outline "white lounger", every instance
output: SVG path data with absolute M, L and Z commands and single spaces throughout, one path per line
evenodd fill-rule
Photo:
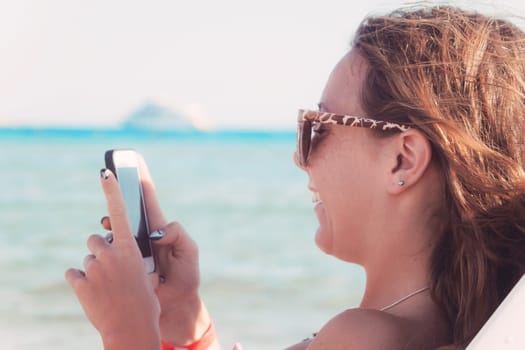
M 469 345 L 466 350 L 525 350 L 525 276 L 523 276 L 496 310 Z

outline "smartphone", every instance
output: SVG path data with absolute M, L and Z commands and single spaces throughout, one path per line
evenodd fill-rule
M 155 272 L 155 265 L 152 247 L 149 238 L 150 227 L 149 227 L 138 163 L 138 155 L 136 151 L 132 149 L 113 149 L 105 152 L 105 166 L 115 174 L 123 197 L 125 202 L 129 223 L 143 257 L 145 266 L 147 273 Z

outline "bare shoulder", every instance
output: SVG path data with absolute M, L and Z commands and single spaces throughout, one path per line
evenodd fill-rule
M 313 340 L 307 350 L 338 349 L 346 349 L 389 350 L 418 348 L 415 343 L 419 342 L 414 338 L 415 331 L 413 328 L 418 326 L 413 321 L 394 316 L 377 310 L 365 309 L 352 309 L 343 312 L 333 318 L 324 326 Z

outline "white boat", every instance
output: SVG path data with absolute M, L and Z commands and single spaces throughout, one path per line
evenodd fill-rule
M 153 103 L 146 103 L 130 114 L 121 125 L 121 128 L 144 131 L 157 131 L 161 132 L 170 131 L 187 131 L 196 129 L 193 124 L 191 119 L 185 116 L 181 113 L 161 105 Z

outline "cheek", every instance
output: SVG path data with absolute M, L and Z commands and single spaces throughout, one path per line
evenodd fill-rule
M 324 171 L 318 174 L 314 172 L 311 175 L 312 184 L 313 184 L 321 196 L 322 204 L 317 205 L 314 210 L 319 225 L 315 234 L 315 240 L 316 244 L 323 252 L 333 255 L 344 238 L 345 230 L 348 227 L 344 221 L 348 214 L 345 208 L 345 197 L 341 195 L 341 186 L 346 186 L 345 182 L 341 181 L 341 177 L 337 176 L 336 172 Z M 322 170 L 328 170 L 327 166 Z
M 374 220 L 374 208 L 376 208 L 376 190 L 379 186 L 377 172 L 380 170 L 369 145 L 357 133 L 353 139 L 344 141 L 335 137 L 326 140 L 325 145 L 320 145 L 319 150 L 312 159 L 311 167 L 308 171 L 312 184 L 319 193 L 323 204 L 323 212 L 316 212 L 319 220 L 319 228 L 316 234 L 316 243 L 324 251 L 344 260 L 350 260 L 354 261 L 366 245 L 366 239 L 369 226 Z
M 363 167 L 354 167 L 332 172 L 323 177 L 319 177 L 316 184 L 323 201 L 323 210 L 316 213 L 319 220 L 319 228 L 316 234 L 316 242 L 320 249 L 345 261 L 359 262 L 361 259 L 360 255 L 365 251 L 368 228 L 374 219 L 373 209 L 375 205 L 373 186 L 374 182 L 373 176 L 368 173 L 367 165 L 363 163 Z

